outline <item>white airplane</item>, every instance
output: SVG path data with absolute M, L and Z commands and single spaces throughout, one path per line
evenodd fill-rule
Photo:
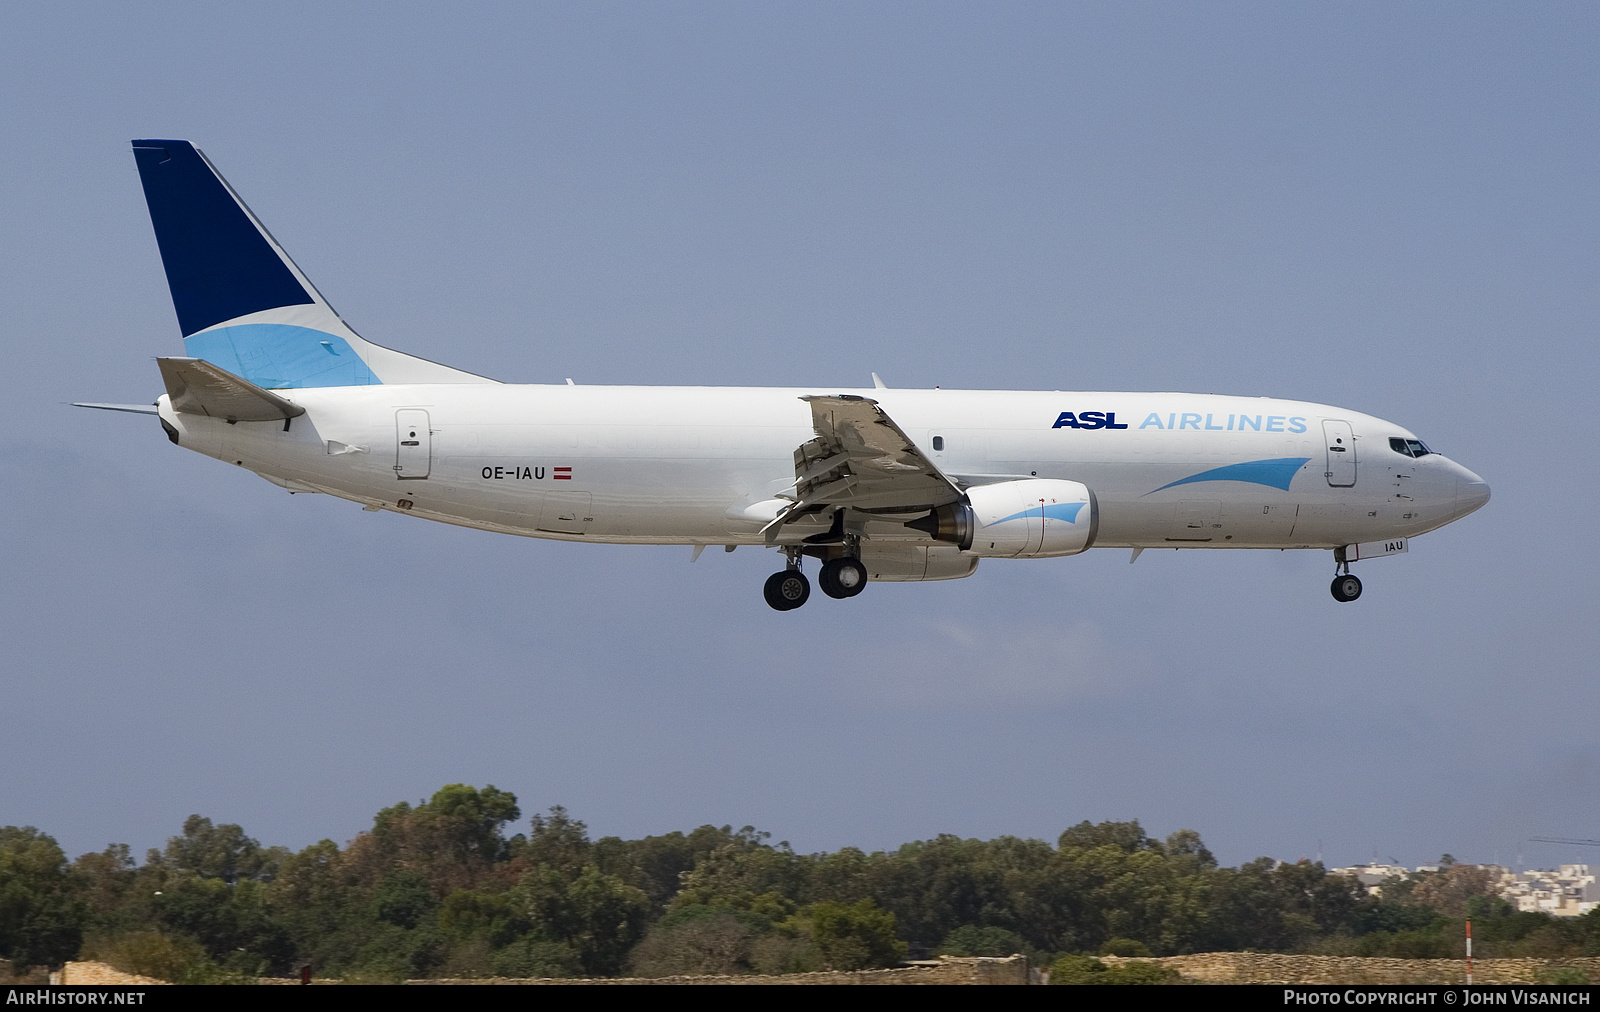
M 1299 401 L 1181 393 L 1041 392 L 889 389 L 874 375 L 873 389 L 649 387 L 506 384 L 368 343 L 347 326 L 199 150 L 182 140 L 135 140 L 133 148 L 188 356 L 156 359 L 167 391 L 152 405 L 81 404 L 157 415 L 171 442 L 250 470 L 291 492 L 324 492 L 365 506 L 502 533 L 570 541 L 693 546 L 766 546 L 782 552 L 788 564 L 765 582 L 765 600 L 778 611 L 799 608 L 811 593 L 802 560 L 819 560 L 818 583 L 831 598 L 853 597 L 869 583 L 956 579 L 971 575 L 981 559 L 1067 556 L 1099 548 L 1207 548 L 1333 550 L 1335 600 L 1354 601 L 1362 591 L 1351 562 L 1407 552 L 1409 539 L 1461 518 L 1489 501 L 1486 482 L 1393 423 L 1359 412 Z

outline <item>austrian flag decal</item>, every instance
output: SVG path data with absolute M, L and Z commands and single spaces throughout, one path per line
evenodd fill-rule
M 569 465 L 568 467 L 554 467 L 552 475 L 553 480 L 572 480 L 572 469 Z

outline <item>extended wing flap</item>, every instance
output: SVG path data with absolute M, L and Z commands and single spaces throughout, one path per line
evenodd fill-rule
M 925 455 L 874 400 L 856 395 L 804 396 L 811 408 L 816 437 L 795 449 L 796 505 L 827 504 L 880 512 L 901 510 L 912 512 L 960 500 L 961 492 Z
M 303 414 L 305 409 L 274 393 L 201 359 L 168 357 L 156 359 L 174 410 L 226 419 L 230 422 L 283 420 Z

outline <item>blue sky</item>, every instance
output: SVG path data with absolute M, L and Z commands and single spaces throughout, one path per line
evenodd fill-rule
M 290 847 L 354 836 L 378 808 L 459 781 L 514 790 L 528 812 L 563 803 L 600 835 L 751 823 L 804 850 L 889 846 L 941 832 L 1050 837 L 1081 819 L 1140 819 L 1152 833 L 1195 828 L 1227 864 L 1258 856 L 1494 860 L 1549 864 L 1595 854 L 1520 842 L 1533 835 L 1599 837 L 1595 592 L 1597 216 L 1596 7 L 1578 4 L 757 4 L 9 5 L 0 17 L 0 117 L 13 141 L 0 166 L 0 285 L 12 401 L 0 527 L 0 823 L 39 825 L 75 854 L 116 841 L 154 847 L 195 811 Z M 255 477 L 171 446 L 150 420 L 70 409 L 69 400 L 147 401 L 161 389 L 152 358 L 182 349 L 127 141 L 155 135 L 198 142 L 350 322 L 368 339 L 509 381 L 856 386 L 875 369 L 893 386 L 1219 391 L 1303 398 L 1392 418 L 1488 479 L 1495 499 L 1476 515 L 1415 542 L 1409 556 L 1362 565 L 1362 601 L 1335 605 L 1325 553 L 1093 552 L 1074 559 L 985 564 L 966 582 L 891 586 L 780 616 L 758 594 L 773 556 L 519 541 L 285 493 Z

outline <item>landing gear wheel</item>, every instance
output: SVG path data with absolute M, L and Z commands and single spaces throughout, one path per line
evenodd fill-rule
M 828 561 L 823 565 L 819 574 L 818 583 L 824 593 L 833 598 L 840 599 L 852 597 L 860 593 L 867 583 L 868 575 L 862 563 L 856 558 L 846 556 Z
M 799 569 L 787 569 L 772 575 L 766 580 L 763 591 L 766 602 L 775 610 L 784 611 L 792 610 L 804 604 L 809 597 L 810 589 L 810 582 Z
M 1330 588 L 1333 598 L 1340 602 L 1350 602 L 1358 599 L 1362 591 L 1361 581 L 1355 576 L 1348 574 L 1335 576 Z

